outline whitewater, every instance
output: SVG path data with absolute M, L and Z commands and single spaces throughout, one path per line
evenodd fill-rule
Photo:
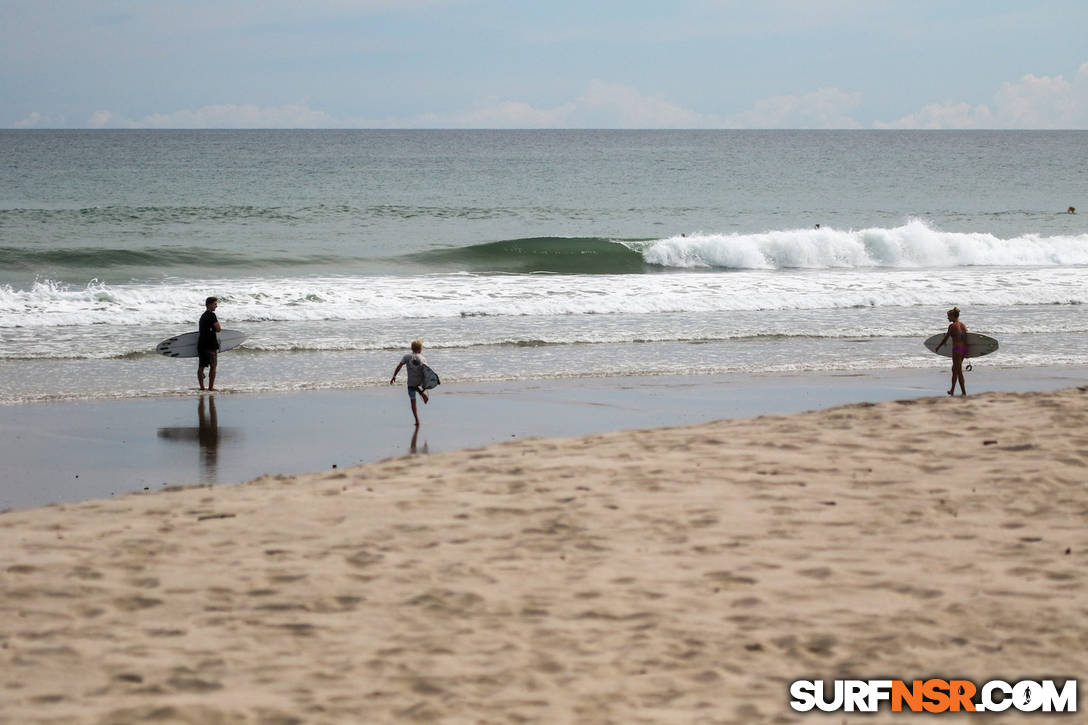
M 473 316 L 524 316 L 775 311 L 929 305 L 936 299 L 975 305 L 1028 305 L 1083 304 L 1086 294 L 1084 265 L 1088 265 L 1088 234 L 1065 237 L 1028 236 L 1005 240 L 986 234 L 945 233 L 916 220 L 894 229 L 835 230 L 788 230 L 747 235 L 694 234 L 649 241 L 607 241 L 613 261 L 596 262 L 593 275 L 554 273 L 556 257 L 604 256 L 601 245 L 568 240 L 536 240 L 483 245 L 491 254 L 485 259 L 472 248 L 442 251 L 447 264 L 463 260 L 472 271 L 415 275 L 329 275 L 147 281 L 113 285 L 93 280 L 83 286 L 37 278 L 26 290 L 0 285 L 0 329 L 108 324 L 122 314 L 127 324 L 180 324 L 189 321 L 210 288 L 218 291 L 238 322 L 422 319 Z M 638 255 L 650 271 L 699 271 L 703 274 L 609 274 L 610 266 L 629 254 Z M 488 268 L 508 266 L 512 257 L 535 274 L 502 274 Z M 400 292 L 418 289 L 418 300 L 407 310 Z

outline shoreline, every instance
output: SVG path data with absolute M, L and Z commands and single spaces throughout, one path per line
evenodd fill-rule
M 812 715 L 790 710 L 789 683 L 797 679 L 953 678 L 973 681 L 1075 679 L 1088 668 L 1085 592 L 1088 588 L 1087 488 L 1088 387 L 1028 393 L 988 392 L 962 398 L 925 397 L 694 425 L 513 441 L 300 476 L 270 475 L 236 486 L 200 486 L 0 514 L 0 545 L 9 561 L 0 571 L 1 717 L 20 723 L 191 722 L 393 722 L 424 721 L 805 723 Z M 864 719 L 879 724 L 916 720 L 885 709 Z M 972 714 L 948 713 L 948 722 L 973 722 Z M 1033 717 L 1009 712 L 1000 719 L 1023 723 Z
M 906 369 L 871 373 L 803 373 L 792 375 L 732 375 L 589 378 L 442 384 L 430 405 L 419 405 L 423 422 L 418 432 L 413 426 L 403 385 L 279 393 L 226 393 L 97 401 L 60 401 L 0 406 L 0 451 L 9 474 L 0 488 L 0 508 L 21 509 L 61 502 L 93 499 L 199 483 L 238 483 L 268 474 L 305 474 L 414 454 L 448 451 L 525 438 L 565 437 L 617 430 L 647 429 L 830 408 L 842 404 L 942 396 L 949 376 L 945 369 Z M 1047 390 L 1075 386 L 1088 379 L 1088 367 L 1056 366 L 1047 368 L 980 367 L 968 375 L 968 392 Z

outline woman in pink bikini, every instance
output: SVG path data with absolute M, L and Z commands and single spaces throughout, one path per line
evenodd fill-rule
M 936 347 L 938 351 L 951 337 L 952 341 L 952 374 L 951 387 L 947 394 L 950 396 L 954 395 L 955 386 L 958 379 L 962 395 L 966 395 L 964 377 L 962 367 L 963 361 L 968 351 L 967 342 L 967 329 L 965 324 L 959 321 L 960 310 L 957 306 L 947 312 L 947 317 L 950 323 L 946 335 Z

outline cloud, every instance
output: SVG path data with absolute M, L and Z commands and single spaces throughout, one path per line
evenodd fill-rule
M 577 99 L 551 108 L 536 108 L 527 103 L 515 101 L 495 101 L 468 112 L 420 116 L 404 124 L 409 127 L 628 128 L 854 129 L 865 127 L 852 115 L 862 103 L 863 94 L 834 87 L 822 88 L 806 94 L 773 96 L 757 101 L 748 110 L 723 117 L 704 114 L 655 96 L 648 96 L 631 87 L 594 80 Z M 894 122 L 873 122 L 872 128 L 931 129 L 1055 129 L 1088 128 L 1088 63 L 1084 63 L 1071 82 L 1061 77 L 1026 75 L 1017 81 L 1002 84 L 992 105 L 972 105 L 966 102 L 933 103 Z
M 853 115 L 862 102 L 862 93 L 830 87 L 803 94 L 772 96 L 755 102 L 748 110 L 722 117 L 698 112 L 657 95 L 649 95 L 627 85 L 593 79 L 575 99 L 542 107 L 524 100 L 492 98 L 467 109 L 425 113 L 399 118 L 345 118 L 299 103 L 268 107 L 246 104 L 209 105 L 198 109 L 152 114 L 139 119 L 130 119 L 109 110 L 96 111 L 86 122 L 92 128 L 743 128 L 851 129 L 864 127 Z M 1084 63 L 1070 82 L 1061 76 L 1049 77 L 1029 74 L 1000 86 L 991 104 L 973 105 L 964 101 L 934 103 L 894 121 L 872 123 L 874 129 L 1063 129 L 1088 128 L 1088 63 Z M 19 128 L 38 128 L 58 125 L 58 121 L 35 111 L 13 126 Z
M 1082 128 L 1088 125 L 1088 62 L 1081 65 L 1072 82 L 1067 82 L 1062 76 L 1052 77 L 1026 75 L 1017 83 L 1005 83 L 997 94 L 995 104 L 998 116 L 1012 126 L 1020 128 Z
M 436 113 L 421 114 L 407 121 L 396 122 L 398 126 L 422 128 L 558 128 L 565 127 L 568 119 L 575 109 L 575 104 L 569 103 L 553 108 L 539 109 L 520 101 L 505 101 L 494 99 L 468 111 L 444 114 Z
M 97 129 L 116 127 L 132 127 L 130 123 L 126 120 L 109 111 L 101 110 L 92 114 L 87 123 L 90 128 Z
M 628 86 L 592 81 L 581 95 L 572 101 L 552 107 L 536 107 L 524 101 L 492 99 L 468 110 L 445 113 L 426 113 L 403 119 L 363 119 L 337 118 L 326 112 L 300 104 L 270 107 L 242 104 L 215 105 L 193 110 L 180 110 L 164 114 L 152 114 L 140 119 L 130 119 L 106 110 L 95 112 L 86 122 L 92 128 L 513 128 L 695 128 L 717 126 L 721 121 L 687 109 L 658 97 L 647 96 Z
M 928 130 L 997 128 L 993 113 L 989 107 L 984 105 L 972 106 L 966 102 L 929 104 L 919 111 L 892 122 L 874 122 L 873 127 L 879 129 L 921 129 Z
M 860 124 L 848 113 L 860 103 L 861 94 L 829 88 L 798 96 L 778 96 L 759 101 L 748 111 L 725 118 L 701 113 L 656 96 L 649 96 L 629 86 L 596 80 L 589 83 L 585 91 L 572 101 L 548 108 L 538 108 L 521 101 L 493 100 L 467 112 L 422 115 L 403 123 L 407 127 L 499 128 L 774 128 L 860 128 Z
M 411 120 L 408 125 L 419 127 L 492 128 L 694 128 L 711 127 L 719 123 L 716 119 L 685 108 L 659 97 L 647 96 L 628 86 L 593 79 L 582 94 L 573 100 L 550 108 L 537 108 L 523 101 L 503 100 L 491 100 L 470 111 L 445 114 L 425 114 Z
M 39 128 L 57 125 L 57 120 L 49 117 L 39 112 L 35 111 L 30 113 L 27 117 L 20 121 L 14 123 L 11 127 L 17 129 L 21 128 L 25 129 L 30 128 Z
M 845 91 L 837 88 L 823 88 L 807 94 L 775 96 L 758 101 L 747 111 L 725 118 L 725 126 L 731 128 L 765 129 L 770 128 L 813 129 L 854 129 L 862 126 L 848 113 L 859 105 L 862 97 L 862 93 Z
M 250 104 L 227 104 L 207 106 L 194 110 L 181 110 L 166 114 L 153 114 L 137 120 L 132 120 L 109 111 L 96 111 L 87 122 L 90 128 L 171 128 L 194 129 L 225 128 L 231 129 L 246 128 L 322 128 L 339 127 L 343 125 L 326 112 L 311 109 L 304 105 L 292 104 L 276 107 L 262 107 Z
M 951 102 L 927 105 L 919 111 L 891 122 L 876 122 L 874 128 L 897 129 L 909 128 L 928 129 L 1076 129 L 1088 128 L 1088 62 L 1081 65 L 1072 81 L 1066 81 L 1063 76 L 1050 77 L 1027 74 L 1017 81 L 1004 83 L 995 95 L 992 105 L 972 105 L 965 102 Z
M 594 80 L 585 93 L 575 102 L 577 114 L 587 119 L 597 118 L 613 121 L 610 127 L 633 128 L 698 128 L 718 124 L 716 119 L 682 107 L 658 97 L 645 96 L 631 87 Z

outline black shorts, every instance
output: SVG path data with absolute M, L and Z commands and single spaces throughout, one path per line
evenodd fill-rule
M 199 367 L 216 366 L 217 362 L 217 358 L 218 350 L 210 350 L 208 351 L 198 351 Z

